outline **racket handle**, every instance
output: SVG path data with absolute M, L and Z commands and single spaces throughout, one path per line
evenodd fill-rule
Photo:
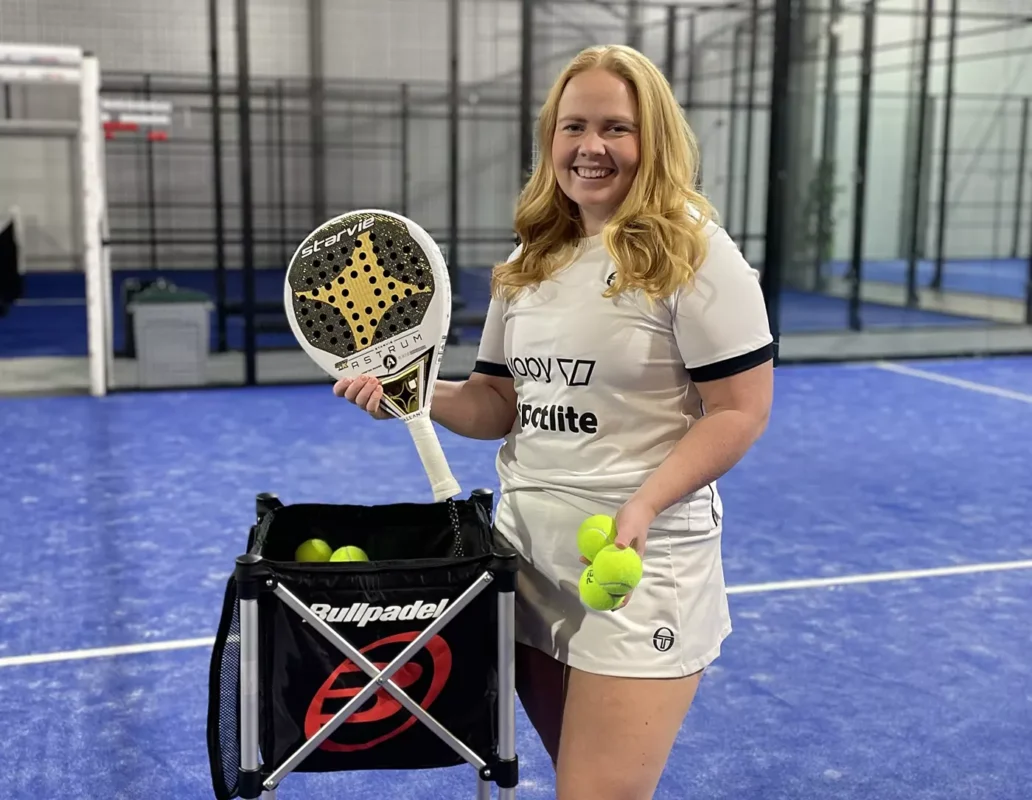
M 452 474 L 429 415 L 420 415 L 407 422 L 413 440 L 431 485 L 435 501 L 439 502 L 457 496 L 461 491 L 460 486 Z

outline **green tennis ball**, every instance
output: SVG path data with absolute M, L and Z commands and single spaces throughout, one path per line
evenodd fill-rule
M 623 597 L 614 597 L 599 585 L 595 579 L 593 572 L 593 567 L 589 566 L 582 572 L 579 583 L 579 592 L 582 602 L 589 608 L 600 611 L 611 610 L 623 602 Z
M 607 515 L 599 514 L 590 517 L 583 521 L 579 527 L 577 534 L 577 544 L 580 554 L 590 561 L 594 561 L 599 550 L 615 541 L 616 533 L 615 519 Z
M 301 562 L 324 562 L 329 560 L 331 556 L 332 550 L 328 543 L 321 539 L 309 539 L 298 546 L 295 552 L 295 560 Z
M 367 555 L 360 547 L 350 545 L 339 548 L 332 553 L 329 560 L 333 562 L 361 562 L 370 561 Z
M 632 547 L 618 548 L 614 545 L 607 545 L 598 552 L 592 566 L 594 570 L 595 581 L 610 594 L 619 596 L 627 594 L 635 588 L 641 579 L 643 568 L 641 558 Z

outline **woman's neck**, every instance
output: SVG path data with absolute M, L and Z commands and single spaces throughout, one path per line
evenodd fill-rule
M 581 213 L 581 219 L 585 237 L 592 237 L 601 233 L 608 218 L 597 215 L 590 212 L 585 212 L 582 208 Z

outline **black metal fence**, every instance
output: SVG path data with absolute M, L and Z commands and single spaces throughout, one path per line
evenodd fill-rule
M 517 193 L 534 156 L 533 117 L 565 60 L 588 44 L 620 41 L 638 46 L 665 71 L 701 142 L 703 188 L 717 205 L 722 223 L 762 274 L 769 312 L 786 357 L 836 357 L 813 335 L 894 331 L 940 328 L 945 342 L 962 329 L 1032 325 L 1032 168 L 1028 78 L 997 82 L 998 93 L 976 88 L 975 68 L 1010 70 L 1027 51 L 1032 31 L 1025 16 L 929 2 L 925 11 L 903 11 L 869 0 L 862 3 L 740 0 L 721 4 L 518 0 L 435 0 L 434 66 L 425 79 L 357 79 L 324 70 L 335 33 L 317 24 L 322 3 L 311 0 L 310 75 L 282 77 L 249 73 L 249 2 L 236 0 L 230 31 L 209 2 L 209 74 L 104 72 L 104 94 L 173 100 L 175 121 L 170 141 L 116 140 L 108 145 L 115 269 L 210 271 L 215 304 L 216 350 L 243 353 L 246 383 L 258 383 L 257 354 L 290 343 L 263 335 L 285 331 L 277 282 L 294 247 L 319 221 L 342 209 L 373 206 L 394 209 L 420 220 L 447 252 L 460 307 L 475 324 L 485 269 L 507 255 L 512 245 L 511 216 Z M 959 340 L 935 352 L 964 352 L 972 348 Z M 797 354 L 790 345 L 797 333 L 811 337 Z M 359 34 L 390 38 L 390 26 Z M 403 13 L 404 0 L 391 0 L 394 16 Z M 227 54 L 236 61 L 236 74 L 226 74 Z M 242 339 L 232 336 L 234 319 L 243 324 Z

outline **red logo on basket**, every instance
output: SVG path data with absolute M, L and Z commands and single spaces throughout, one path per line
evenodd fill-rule
M 352 752 L 370 749 L 399 735 L 418 721 L 384 688 L 376 691 L 368 703 L 350 716 L 335 732 L 320 745 L 320 749 L 335 752 Z M 424 709 L 428 708 L 440 694 L 448 680 L 452 664 L 452 654 L 446 642 L 439 636 L 435 636 L 392 676 L 392 681 Z M 305 717 L 305 735 L 309 739 L 370 682 L 370 677 L 349 659 L 338 666 L 317 691 L 310 704 Z M 361 648 L 360 652 L 370 660 L 381 671 L 403 647 L 420 635 L 421 631 L 411 631 L 386 637 Z M 334 740 L 347 726 L 369 725 L 368 739 L 344 743 Z M 389 648 L 392 652 L 386 661 L 379 662 L 370 653 L 380 648 Z M 392 728 L 388 728 L 391 719 L 399 715 L 402 711 L 405 719 Z M 424 694 L 422 698 L 413 694 L 413 687 Z M 417 660 L 428 663 L 430 674 Z M 326 709 L 329 700 L 333 710 Z M 351 733 L 357 733 L 357 728 L 350 728 Z

